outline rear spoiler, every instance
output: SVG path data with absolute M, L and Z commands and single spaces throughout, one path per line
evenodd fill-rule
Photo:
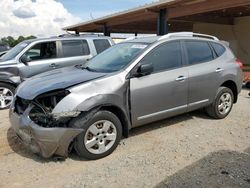
M 220 42 L 228 47 L 230 47 L 230 43 L 227 41 L 220 41 Z

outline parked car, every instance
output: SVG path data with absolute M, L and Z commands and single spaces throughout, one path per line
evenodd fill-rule
M 10 49 L 9 45 L 0 43 L 0 57 L 4 55 L 6 53 L 8 53 L 6 52 Z
M 15 98 L 10 109 L 10 123 L 17 134 L 35 153 L 39 153 L 45 158 L 50 157 L 54 154 L 67 157 L 69 149 L 74 148 L 80 156 L 89 159 L 97 159 L 107 156 L 115 150 L 122 136 L 128 137 L 129 131 L 132 128 L 198 109 L 205 108 L 209 115 L 216 119 L 223 119 L 230 113 L 233 104 L 237 102 L 238 94 L 241 90 L 242 84 L 242 65 L 235 57 L 227 45 L 221 42 L 216 37 L 186 32 L 169 34 L 162 37 L 149 37 L 139 38 L 114 45 L 110 48 L 89 61 L 85 66 L 60 69 L 38 75 L 22 83 L 19 87 Z
M 243 72 L 244 77 L 243 81 L 246 87 L 249 88 L 250 88 L 250 72 Z
M 15 88 L 24 80 L 40 73 L 68 66 L 71 66 L 85 63 L 86 61 L 90 59 L 94 56 L 100 53 L 114 44 L 113 40 L 109 37 L 100 36 L 96 35 L 91 35 L 89 36 L 85 35 L 83 36 L 65 36 L 42 39 L 27 40 L 19 44 L 13 48 L 0 58 L 0 109 L 4 109 L 9 107 L 12 101 L 14 94 Z
M 0 52 L 0 59 L 5 53 L 6 55 L 7 51 L 4 51 Z
M 1 43 L 0 44 L 0 53 L 6 51 L 8 51 L 10 49 L 9 45 Z

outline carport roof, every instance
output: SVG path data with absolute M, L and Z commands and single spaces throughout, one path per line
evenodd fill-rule
M 154 3 L 149 4 L 139 7 L 114 14 L 110 15 L 97 19 L 92 20 L 63 28 L 63 29 L 68 31 L 85 32 L 103 32 L 104 28 L 108 28 L 109 32 L 125 33 L 128 32 L 155 33 L 157 26 L 158 19 L 160 10 L 167 9 L 167 19 L 170 26 L 173 22 L 176 31 L 191 30 L 192 22 L 202 22 L 224 24 L 233 24 L 233 17 L 246 16 L 250 15 L 250 0 L 204 0 L 162 0 Z

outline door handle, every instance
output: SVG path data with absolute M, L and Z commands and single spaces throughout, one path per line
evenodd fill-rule
M 53 63 L 49 65 L 49 67 L 54 68 L 58 67 L 59 66 L 54 63 Z
M 218 73 L 223 71 L 223 69 L 222 68 L 218 68 L 214 71 Z
M 178 76 L 180 77 L 176 78 L 176 81 L 183 81 L 187 79 L 185 76 Z

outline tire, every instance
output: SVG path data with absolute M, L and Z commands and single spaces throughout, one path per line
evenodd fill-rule
M 0 110 L 7 109 L 9 108 L 13 100 L 15 92 L 15 87 L 9 84 L 4 83 L 0 83 Z
M 220 87 L 217 92 L 215 99 L 211 105 L 206 108 L 206 112 L 207 112 L 209 116 L 215 119 L 223 119 L 228 116 L 232 109 L 234 100 L 234 96 L 232 90 L 226 87 Z M 227 102 L 223 102 L 222 100 L 223 99 Z M 227 97 L 231 96 L 230 97 L 230 98 Z
M 250 89 L 250 82 L 247 82 L 245 86 L 247 86 L 245 87 Z
M 102 158 L 107 156 L 113 152 L 116 148 L 121 140 L 122 134 L 122 126 L 120 121 L 118 117 L 112 113 L 108 111 L 98 111 L 91 117 L 86 119 L 86 115 L 77 117 L 72 121 L 70 126 L 74 128 L 82 128 L 83 132 L 77 136 L 74 143 L 74 147 L 79 156 L 90 160 L 94 160 Z

